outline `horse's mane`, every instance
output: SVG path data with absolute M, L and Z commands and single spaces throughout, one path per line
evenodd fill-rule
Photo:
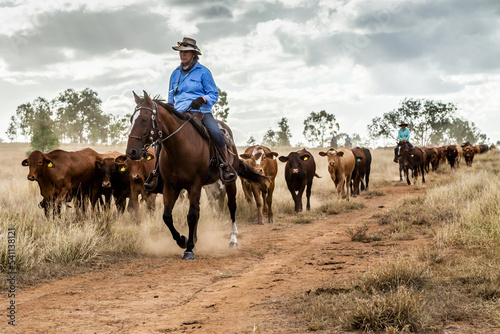
M 182 120 L 186 120 L 190 117 L 176 110 L 173 105 L 166 102 L 164 98 L 162 98 L 159 94 L 155 96 L 154 96 L 152 100 L 156 103 L 161 106 L 173 115 L 178 118 Z M 140 100 L 141 104 L 144 100 L 144 97 L 140 97 L 141 101 Z

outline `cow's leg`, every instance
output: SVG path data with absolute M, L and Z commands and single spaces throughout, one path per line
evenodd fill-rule
M 185 236 L 181 236 L 174 226 L 172 214 L 172 210 L 179 195 L 179 190 L 165 187 L 164 186 L 163 191 L 164 208 L 163 219 L 165 224 L 166 224 L 170 231 L 174 240 L 176 241 L 179 247 L 183 248 L 187 248 L 187 239 Z M 130 202 L 129 205 L 130 208 Z
M 266 195 L 266 202 L 268 218 L 268 223 L 273 223 L 274 221 L 272 207 L 272 198 L 274 190 L 275 185 L 272 181 L 268 191 Z
M 252 196 L 250 188 L 251 188 L 251 184 L 247 181 L 243 179 L 241 179 L 241 182 L 244 195 L 246 201 L 249 203 L 252 201 Z
M 235 223 L 236 201 L 236 194 L 237 192 L 236 181 L 226 184 L 226 193 L 228 206 L 230 213 L 232 225 L 231 227 L 229 248 L 233 248 L 238 249 L 237 236 L 238 231 Z
M 126 197 L 124 196 L 118 196 L 120 197 L 115 197 L 115 203 L 117 210 L 119 213 L 123 213 L 125 211 L 126 201 Z
M 156 194 L 152 193 L 149 193 L 145 192 L 144 197 L 145 195 L 147 207 L 149 213 L 152 214 L 154 211 L 155 210 Z
M 264 224 L 263 205 L 264 200 L 263 199 L 260 191 L 256 185 L 252 185 L 251 189 L 256 203 L 258 214 L 258 224 L 262 225 Z
M 422 184 L 425 184 L 425 179 L 424 174 L 422 169 Z M 422 168 L 423 170 L 423 167 Z
M 310 209 L 310 200 L 312 184 L 312 180 L 307 184 L 306 193 L 306 210 L 309 211 Z M 302 203 L 301 199 L 302 197 L 302 193 L 304 189 L 303 188 L 301 193 L 300 191 L 300 198 L 301 210 L 302 208 Z
M 346 186 L 346 198 L 348 202 L 350 200 L 351 188 L 352 179 L 349 177 L 344 181 L 347 183 Z M 358 180 L 357 191 L 359 194 L 359 176 L 358 174 Z

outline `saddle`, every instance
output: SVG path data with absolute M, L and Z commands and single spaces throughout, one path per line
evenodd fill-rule
M 202 122 L 204 114 L 200 112 L 191 113 L 189 112 L 184 113 L 189 117 L 189 122 L 197 129 L 201 136 L 209 141 L 210 157 L 210 161 L 209 163 L 211 167 L 203 183 L 204 184 L 210 183 L 209 181 L 217 178 L 217 173 L 213 171 L 218 169 L 220 159 L 219 156 L 220 152 L 212 141 L 206 128 Z M 160 174 L 159 167 L 159 158 L 162 145 L 161 140 L 157 140 L 153 145 L 155 146 L 155 154 L 156 160 L 154 169 L 145 181 L 144 186 L 145 190 L 152 193 L 162 193 L 163 187 L 163 181 Z M 228 153 L 228 163 L 232 169 L 232 164 L 236 155 L 233 151 L 234 141 L 229 131 L 225 128 L 221 122 L 216 121 L 224 136 Z

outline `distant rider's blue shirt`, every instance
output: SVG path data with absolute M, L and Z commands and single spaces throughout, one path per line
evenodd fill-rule
M 200 108 L 199 111 L 205 113 L 212 113 L 212 107 L 218 100 L 219 95 L 216 84 L 210 71 L 204 66 L 197 62 L 187 74 L 182 71 L 180 66 L 174 70 L 170 78 L 168 98 L 168 103 L 173 103 L 176 110 L 183 112 L 188 109 L 192 101 L 199 97 L 204 97 L 206 101 Z
M 402 129 L 401 127 L 398 132 L 398 141 L 402 141 L 404 138 L 407 141 L 409 141 L 410 136 L 410 132 L 408 128 Z

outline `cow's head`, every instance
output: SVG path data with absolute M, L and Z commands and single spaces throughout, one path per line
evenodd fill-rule
M 328 163 L 330 167 L 334 167 L 338 162 L 338 158 L 341 157 L 343 157 L 344 153 L 343 151 L 339 151 L 334 149 L 335 148 L 331 148 L 326 152 L 319 152 L 319 155 L 322 156 L 326 156 L 328 160 Z
M 280 156 L 279 159 L 282 162 L 287 163 L 287 165 L 290 169 L 292 174 L 297 174 L 302 171 L 302 166 L 303 162 L 307 161 L 311 158 L 310 154 L 305 152 L 300 151 L 298 152 L 292 152 L 287 156 Z
M 28 180 L 33 181 L 37 180 L 39 176 L 40 176 L 48 169 L 55 168 L 56 164 L 46 155 L 40 151 L 36 150 L 31 153 L 28 158 L 22 161 L 22 166 L 28 166 L 29 168 Z
M 265 153 L 264 148 L 258 147 L 253 150 L 252 154 L 240 154 L 240 156 L 244 161 L 246 163 L 255 169 L 259 174 L 264 174 L 264 170 L 267 163 L 268 163 L 269 159 L 274 160 L 278 153 L 274 152 Z
M 105 158 L 102 162 L 100 161 L 96 161 L 96 168 L 102 173 L 104 173 L 104 179 L 103 177 L 102 187 L 105 188 L 111 188 L 111 178 L 112 174 L 117 173 L 118 169 L 117 162 L 116 164 L 115 159 L 111 158 Z
M 139 160 L 134 160 L 128 159 L 130 175 L 131 180 L 143 183 L 147 177 L 146 173 L 145 162 L 154 160 L 154 155 L 150 154 L 152 153 L 147 152 L 144 157 L 143 157 Z

